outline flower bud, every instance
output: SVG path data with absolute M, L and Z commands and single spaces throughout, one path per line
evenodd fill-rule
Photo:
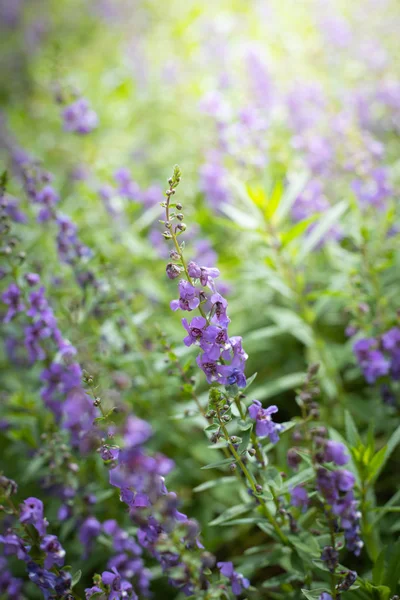
M 178 266 L 172 263 L 168 263 L 166 267 L 166 273 L 169 279 L 174 279 L 180 276 L 182 269 Z

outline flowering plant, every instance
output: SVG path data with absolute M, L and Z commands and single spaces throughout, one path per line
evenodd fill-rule
M 0 600 L 134 600 L 139 599 L 398 600 L 400 588 L 399 496 L 397 474 L 400 454 L 399 191 L 399 124 L 400 88 L 397 55 L 398 8 L 395 0 L 292 3 L 225 2 L 217 12 L 212 3 L 170 1 L 161 9 L 153 2 L 42 0 L 44 11 L 25 1 L 0 2 L 0 44 L 5 51 L 0 86 L 0 372 Z M 175 166 L 163 191 L 171 156 L 178 156 L 183 167 Z

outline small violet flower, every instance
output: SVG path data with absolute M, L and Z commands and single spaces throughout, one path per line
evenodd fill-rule
M 217 565 L 222 575 L 230 579 L 233 595 L 240 595 L 243 589 L 247 589 L 250 585 L 250 581 L 241 574 L 235 571 L 232 562 L 218 562 Z
M 253 404 L 249 407 L 248 411 L 251 418 L 256 421 L 256 435 L 260 437 L 268 436 L 273 444 L 279 442 L 279 433 L 282 429 L 282 425 L 277 424 L 272 421 L 271 415 L 278 412 L 277 406 L 273 405 L 264 410 L 261 403 L 257 400 L 253 400 Z

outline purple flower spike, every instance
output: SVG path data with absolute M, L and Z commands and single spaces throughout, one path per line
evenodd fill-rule
M 240 595 L 243 589 L 247 589 L 250 585 L 250 581 L 241 574 L 235 571 L 232 562 L 218 562 L 217 565 L 220 570 L 220 574 L 230 579 L 233 595 Z
M 11 283 L 7 290 L 2 294 L 2 301 L 9 307 L 7 312 L 3 320 L 4 324 L 10 322 L 18 313 L 23 311 L 25 307 L 22 301 L 21 296 L 21 291 L 19 287 L 15 284 Z
M 303 486 L 297 486 L 292 489 L 290 493 L 291 499 L 291 503 L 293 506 L 301 508 L 305 512 L 308 506 L 309 498 L 307 492 Z
M 273 444 L 279 442 L 279 437 L 278 433 L 282 430 L 282 426 L 273 422 L 271 416 L 273 414 L 278 413 L 278 408 L 274 404 L 266 409 L 262 408 L 262 404 L 257 400 L 253 400 L 253 404 L 248 409 L 249 414 L 252 419 L 256 420 L 256 435 L 261 437 L 268 436 Z
M 332 441 L 328 441 L 325 446 L 323 458 L 324 462 L 332 462 L 339 466 L 343 466 L 349 461 L 349 457 L 346 451 L 346 447 L 339 442 Z
M 84 98 L 80 98 L 65 108 L 62 115 L 64 120 L 64 127 L 65 131 L 81 134 L 87 134 L 97 127 L 98 123 L 98 118 L 96 113 L 91 109 L 88 101 Z

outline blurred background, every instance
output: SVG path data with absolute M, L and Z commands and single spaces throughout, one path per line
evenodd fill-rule
M 185 369 L 194 361 L 195 353 L 183 347 L 180 317 L 169 311 L 169 303 L 176 295 L 175 283 L 164 278 L 168 249 L 162 237 L 160 201 L 175 162 L 184 172 L 178 193 L 186 220 L 186 256 L 221 270 L 221 288 L 229 297 L 232 335 L 242 335 L 249 356 L 247 375 L 258 372 L 251 394 L 262 402 L 278 404 L 282 422 L 299 412 L 293 398 L 308 362 L 321 362 L 322 410 L 333 426 L 342 427 L 340 406 L 350 405 L 362 428 L 375 419 L 379 437 L 382 415 L 391 416 L 394 409 L 382 405 L 381 393 L 365 383 L 355 362 L 346 328 L 355 323 L 370 333 L 389 326 L 397 308 L 398 260 L 395 256 L 397 227 L 400 174 L 400 8 L 397 0 L 238 0 L 207 2 L 189 0 L 0 0 L 0 158 L 12 171 L 24 152 L 53 174 L 63 211 L 77 224 L 81 241 L 90 248 L 89 273 L 103 284 L 96 290 L 77 282 L 69 264 L 59 265 L 51 228 L 35 221 L 37 210 L 25 198 L 20 183 L 11 181 L 16 210 L 21 210 L 20 224 L 30 261 L 45 264 L 54 277 L 46 282 L 84 366 L 99 374 L 110 394 L 120 394 L 138 415 L 149 420 L 155 431 L 154 446 L 174 458 L 178 466 L 168 486 L 180 492 L 187 511 L 205 524 L 226 506 L 226 493 L 213 488 L 213 504 L 191 490 L 209 477 L 199 467 L 215 458 L 205 445 L 192 397 L 166 361 L 165 343 L 171 344 Z M 206 529 L 205 545 L 222 559 L 229 545 L 236 544 L 238 556 L 255 541 L 256 532 L 240 527 Z M 87 101 L 90 135 L 70 134 L 64 109 L 78 99 Z M 373 272 L 392 268 L 382 287 L 364 284 Z M 206 402 L 205 378 L 195 374 L 198 396 Z M 383 501 L 392 484 L 389 476 L 378 491 Z M 359 306 L 369 301 L 374 312 L 364 316 Z M 123 373 L 127 380 L 116 393 L 115 382 Z M 284 443 L 276 449 L 282 463 L 286 449 Z

